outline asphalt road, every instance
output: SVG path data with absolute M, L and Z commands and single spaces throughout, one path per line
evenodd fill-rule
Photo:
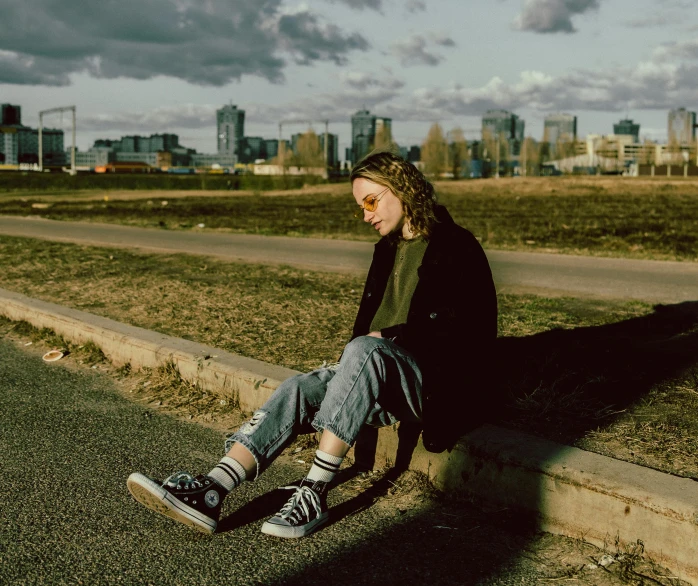
M 129 227 L 114 225 L 54 221 L 43 219 L 0 216 L 0 234 L 30 237 L 100 246 L 134 248 L 150 252 L 182 252 L 244 262 L 283 264 L 326 271 L 365 273 L 370 263 L 373 245 L 369 243 L 332 240 L 211 233 L 196 231 L 172 231 Z M 698 300 L 698 263 L 632 260 L 521 252 L 487 251 L 497 288 L 503 292 L 524 292 L 646 300 L 650 302 L 669 303 Z
M 440 502 L 414 492 L 387 494 L 388 483 L 362 491 L 370 483 L 360 477 L 348 478 L 330 493 L 333 517 L 329 527 L 302 540 L 282 540 L 260 534 L 261 522 L 277 510 L 289 494 L 274 489 L 300 479 L 307 466 L 293 460 L 312 457 L 311 449 L 279 459 L 257 482 L 244 484 L 227 498 L 217 534 L 204 536 L 140 506 L 129 495 L 124 482 L 131 471 L 160 475 L 179 469 L 206 471 L 221 457 L 223 435 L 219 432 L 170 417 L 124 397 L 108 374 L 72 365 L 70 356 L 55 364 L 42 363 L 38 349 L 29 352 L 0 336 L 0 583 L 18 585 L 53 584 L 165 584 L 169 586 L 219 584 L 417 584 L 520 585 L 577 575 L 576 584 L 622 584 L 601 568 L 580 571 L 598 551 L 577 541 L 525 531 L 523 522 L 506 510 L 487 508 L 468 502 Z

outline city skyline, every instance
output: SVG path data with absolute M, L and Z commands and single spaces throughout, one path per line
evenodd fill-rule
M 79 8 L 69 3 L 33 0 L 23 3 L 0 2 L 0 12 L 9 26 L 0 31 L 0 102 L 23 105 L 23 123 L 36 127 L 39 110 L 75 104 L 78 110 L 78 147 L 85 151 L 95 139 L 132 134 L 175 133 L 183 143 L 202 152 L 216 152 L 216 109 L 232 102 L 246 112 L 245 135 L 278 138 L 278 122 L 294 120 L 299 124 L 284 123 L 284 139 L 304 130 L 309 119 L 318 133 L 323 131 L 323 120 L 330 120 L 330 132 L 339 135 L 341 153 L 351 142 L 351 116 L 362 108 L 393 121 L 393 136 L 400 145 L 420 144 L 435 121 L 447 131 L 459 125 L 472 140 L 487 109 L 506 109 L 525 121 L 525 134 L 542 140 L 545 116 L 562 111 L 578 117 L 578 135 L 613 133 L 613 124 L 626 117 L 641 125 L 641 139 L 667 140 L 667 111 L 681 107 L 695 111 L 698 105 L 698 19 L 687 0 L 501 0 L 464 5 L 456 0 L 427 3 L 423 0 L 328 0 L 301 3 L 273 0 L 253 4 L 235 0 L 213 0 L 203 3 L 151 0 L 139 4 L 126 2 Z M 44 121 L 49 126 L 63 128 L 57 116 Z

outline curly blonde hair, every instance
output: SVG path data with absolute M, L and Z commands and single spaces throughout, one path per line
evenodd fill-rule
M 412 231 L 427 238 L 431 235 L 432 229 L 436 222 L 435 207 L 437 202 L 434 187 L 415 166 L 398 155 L 388 151 L 374 151 L 363 158 L 352 169 L 350 179 L 352 183 L 358 178 L 363 178 L 390 189 L 400 201 Z

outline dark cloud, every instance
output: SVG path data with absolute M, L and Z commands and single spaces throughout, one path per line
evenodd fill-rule
M 59 86 L 66 86 L 70 84 L 70 68 L 64 68 L 62 63 L 43 58 L 30 58 L 16 53 L 0 50 L 0 82 L 19 85 L 28 84 Z
M 96 77 L 146 79 L 161 75 L 179 78 L 194 84 L 222 86 L 245 75 L 258 76 L 274 82 L 282 82 L 289 57 L 297 63 L 308 64 L 318 61 L 345 62 L 347 52 L 368 50 L 369 42 L 358 33 L 348 34 L 335 25 L 325 23 L 306 10 L 292 14 L 283 13 L 282 0 L 144 0 L 105 0 L 89 3 L 70 3 L 51 0 L 0 0 L 0 12 L 4 26 L 0 26 L 0 83 L 58 85 L 68 84 L 70 73 L 86 72 Z M 377 0 L 367 0 L 365 6 L 380 5 Z
M 279 19 L 278 30 L 282 37 L 282 42 L 287 51 L 293 55 L 296 62 L 300 64 L 307 65 L 320 60 L 330 60 L 340 65 L 346 62 L 345 52 L 352 50 L 367 50 L 369 46 L 367 40 L 357 33 L 343 37 L 341 31 L 336 25 L 330 24 L 322 25 L 315 16 L 308 12 L 303 12 L 292 15 L 284 15 Z M 342 38 L 342 44 L 338 46 L 337 39 Z
M 597 10 L 600 5 L 600 0 L 525 0 L 522 11 L 514 21 L 513 27 L 518 30 L 540 33 L 572 33 L 576 31 L 572 23 L 572 17 L 593 10 Z

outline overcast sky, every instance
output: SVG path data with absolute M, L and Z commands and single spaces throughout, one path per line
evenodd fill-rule
M 319 133 L 328 119 L 330 132 L 339 134 L 341 153 L 350 141 L 350 115 L 364 106 L 377 115 L 392 117 L 394 138 L 402 145 L 421 144 L 431 123 L 439 122 L 446 131 L 459 125 L 470 139 L 479 136 L 480 116 L 489 108 L 511 109 L 526 121 L 526 135 L 541 139 L 545 114 L 556 112 L 577 114 L 579 135 L 612 133 L 612 124 L 627 115 L 641 124 L 641 137 L 666 140 L 668 110 L 677 106 L 698 110 L 698 13 L 696 0 L 309 0 L 101 0 L 89 3 L 64 0 L 0 0 L 0 101 L 21 105 L 24 124 L 37 126 L 39 110 L 75 104 L 78 110 L 78 148 L 87 149 L 96 137 L 117 138 L 125 134 L 178 133 L 181 143 L 202 152 L 215 152 L 215 109 L 231 102 L 246 111 L 246 135 L 278 138 L 278 123 L 284 120 L 283 137 L 305 130 L 310 122 Z M 68 128 L 68 114 L 48 117 L 45 125 Z

